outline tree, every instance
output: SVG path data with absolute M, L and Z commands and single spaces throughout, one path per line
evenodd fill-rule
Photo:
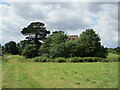
M 28 26 L 28 27 L 23 28 L 21 32 L 22 34 L 27 36 L 26 39 L 29 39 L 27 40 L 34 44 L 36 44 L 37 47 L 40 47 L 42 43 L 41 44 L 40 40 L 44 40 L 46 38 L 47 34 L 50 34 L 50 31 L 47 31 L 44 23 L 40 22 L 33 22 L 29 25 Z
M 32 58 L 38 56 L 38 49 L 36 45 L 34 44 L 27 44 L 29 45 L 25 45 L 27 46 L 23 49 L 22 54 L 24 56 L 27 58 Z
M 16 45 L 16 42 L 12 41 L 9 42 L 4 45 L 5 52 L 11 54 L 18 54 L 18 49 Z
M 27 45 L 32 43 L 27 40 L 23 40 L 21 41 L 17 44 L 17 46 L 19 51 L 19 55 L 21 55 L 23 50 L 26 46 Z
M 93 29 L 85 29 L 87 30 L 81 33 L 83 34 L 80 34 L 80 36 L 78 40 L 79 43 L 83 50 L 83 57 L 106 57 L 107 55 L 107 49 L 106 49 L 101 45 L 100 40 L 101 40 L 98 34 L 97 35 Z
M 60 44 L 55 43 L 54 42 L 50 48 L 50 55 L 52 58 L 61 57 L 65 57 L 65 48 L 64 43 L 58 43 Z
M 63 31 L 55 31 L 53 32 L 52 33 L 51 38 L 51 42 L 56 44 L 63 43 L 67 41 L 68 37 Z
M 83 56 L 85 53 L 83 46 L 77 41 L 79 40 L 69 40 L 71 41 L 66 41 L 65 44 L 65 58 L 74 57 L 83 57 Z
M 44 45 L 43 43 L 40 49 L 41 55 L 44 54 L 49 54 L 49 56 L 54 58 L 57 57 L 64 57 L 65 56 L 65 52 L 64 49 L 65 51 L 64 47 L 65 49 L 64 43 L 67 41 L 68 37 L 66 34 L 65 35 L 63 31 L 56 31 L 52 33 L 53 34 L 48 37 L 47 38 L 44 42 Z
M 120 47 L 116 47 L 118 48 L 107 48 L 107 51 L 110 53 L 116 54 L 120 54 Z
M 52 33 L 51 38 L 51 43 L 50 52 L 50 56 L 54 58 L 57 57 L 65 57 L 65 47 L 64 43 L 67 41 L 68 37 L 66 34 L 65 35 L 63 31 L 56 31 Z
M 69 40 L 71 41 L 66 41 L 65 44 L 65 58 L 74 57 L 76 56 L 76 48 L 77 42 L 73 40 Z
M 5 54 L 5 48 L 6 47 L 2 46 L 2 54 Z
M 120 47 L 118 47 L 116 48 L 115 49 L 116 54 L 120 54 Z
M 39 55 L 45 56 L 48 57 L 50 56 L 50 49 L 52 41 L 51 40 L 51 36 L 48 36 L 47 39 L 45 39 L 43 44 L 42 45 L 39 50 Z

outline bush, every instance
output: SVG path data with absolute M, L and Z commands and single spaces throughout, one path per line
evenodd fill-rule
M 84 57 L 83 60 L 83 62 L 98 62 L 99 60 L 99 62 L 103 61 L 103 58 L 97 57 Z
M 46 62 L 52 62 L 52 58 L 47 58 Z
M 49 54 L 42 54 L 41 57 L 45 57 L 49 58 Z
M 108 59 L 106 58 L 101 61 L 102 62 L 112 62 Z
M 111 59 L 107 58 L 102 61 L 106 62 L 119 62 L 120 61 L 120 57 L 116 58 Z
M 38 54 L 38 50 L 36 45 L 34 44 L 29 44 L 23 49 L 22 54 L 22 55 L 26 57 L 27 58 L 32 58 L 37 56 Z
M 100 63 L 103 59 L 104 58 L 94 57 L 83 57 L 85 58 L 77 57 L 70 57 L 72 58 L 67 58 L 67 62 L 95 62 L 100 61 Z
M 67 58 L 66 61 L 69 62 L 83 62 L 83 58 L 79 57 L 70 57 L 72 58 Z
M 106 59 L 98 57 L 74 57 L 66 58 L 66 59 L 63 57 L 59 57 L 52 59 L 54 58 L 42 57 L 36 57 L 31 60 L 34 62 L 60 62 L 58 63 L 65 62 L 76 62 L 74 63 L 80 62 L 112 62 L 110 60 L 108 61 L 108 59 Z
M 57 57 L 59 58 L 55 58 L 54 57 L 53 62 L 61 62 L 59 63 L 63 62 L 66 62 L 66 59 L 63 57 Z
M 33 58 L 33 61 L 36 62 L 47 62 L 48 60 L 48 58 L 46 57 L 37 57 Z

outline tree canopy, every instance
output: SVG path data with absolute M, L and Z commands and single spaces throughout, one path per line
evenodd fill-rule
M 19 55 L 21 55 L 24 48 L 29 44 L 30 44 L 32 43 L 27 40 L 24 40 L 20 41 L 18 44 L 17 42 L 17 46 L 19 51 Z
M 78 40 L 78 41 L 80 44 L 83 50 L 83 54 L 84 52 L 83 56 L 86 57 L 84 56 L 89 57 L 106 57 L 107 55 L 107 51 L 101 44 L 100 40 L 101 40 L 98 34 L 97 35 L 93 29 L 85 29 L 87 30 L 81 33 L 83 34 L 80 34 L 80 36 Z
M 52 57 L 60 57 L 64 56 L 64 44 L 68 38 L 69 37 L 65 34 L 64 33 L 63 31 L 56 31 L 52 33 L 53 34 L 48 37 L 47 38 L 44 42 L 45 43 L 41 46 L 40 50 L 41 54 L 48 54 Z
M 47 34 L 50 34 L 50 31 L 47 31 L 47 30 L 44 23 L 40 22 L 32 22 L 31 24 L 26 27 L 23 28 L 21 32 L 22 34 L 27 36 L 26 39 L 27 39 L 32 43 L 37 44 L 35 45 L 39 47 L 41 44 L 40 40 L 42 40 L 46 38 Z
M 32 58 L 38 55 L 38 49 L 36 45 L 34 44 L 29 44 L 23 49 L 22 54 L 22 55 L 26 57 L 27 58 Z
M 9 42 L 4 45 L 5 52 L 12 54 L 18 54 L 18 49 L 16 45 L 16 42 L 12 41 Z
M 79 40 L 69 40 L 67 35 L 65 33 L 61 31 L 57 31 L 53 32 L 51 36 L 47 37 L 47 38 L 44 43 L 40 49 L 41 55 L 43 54 L 47 54 L 47 56 L 50 56 L 54 58 L 57 57 L 63 57 L 67 58 L 72 57 L 106 57 L 107 55 L 107 49 L 102 46 L 100 40 L 101 40 L 98 34 L 97 35 L 93 29 L 87 29 L 86 31 L 82 32 L 82 33 L 78 39 Z
M 19 51 L 19 54 L 24 56 L 28 58 L 31 58 L 37 56 L 45 56 L 54 58 L 59 57 L 69 58 L 70 57 L 101 57 L 105 58 L 106 57 L 108 52 L 107 51 L 107 47 L 106 49 L 103 45 L 102 47 L 100 40 L 101 42 L 100 36 L 92 29 L 86 29 L 86 31 L 82 32 L 77 40 L 70 40 L 68 35 L 66 34 L 62 31 L 53 31 L 51 35 L 47 35 L 50 34 L 50 31 L 47 30 L 44 23 L 40 22 L 32 22 L 31 24 L 26 27 L 23 28 L 21 32 L 24 36 L 25 35 L 27 40 L 23 40 L 21 41 L 16 45 L 17 44 L 13 41 L 6 43 L 4 47 L 3 48 L 5 52 L 12 54 L 18 54 Z M 118 47 L 117 49 L 116 47 L 115 52 L 120 53 L 120 51 Z M 41 42 L 42 41 L 44 42 Z

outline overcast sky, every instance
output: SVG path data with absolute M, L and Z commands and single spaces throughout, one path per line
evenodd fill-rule
M 80 35 L 83 30 L 84 32 L 87 28 L 91 28 L 93 29 L 100 35 L 102 44 L 103 45 L 106 47 L 117 47 L 118 45 L 118 3 L 110 2 L 112 3 L 106 2 L 61 2 L 36 2 L 12 2 L 6 3 L 8 2 L 1 2 L 0 5 L 0 21 L 2 21 L 2 23 L 0 23 L 1 28 L 2 26 L 2 31 L 0 31 L 1 34 L 2 32 L 2 36 L 0 36 L 1 39 L 2 37 L 2 46 L 5 42 L 12 41 L 10 40 L 18 42 L 21 40 L 25 39 L 25 35 L 24 37 L 21 33 L 22 28 L 26 27 L 32 22 L 38 21 L 41 22 L 45 23 L 47 29 L 51 31 L 60 30 L 64 31 L 66 34 L 70 35 L 74 34 L 76 35 Z

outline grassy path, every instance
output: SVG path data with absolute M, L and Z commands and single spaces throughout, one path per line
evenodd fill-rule
M 4 62 L 3 65 L 3 87 L 6 88 L 117 88 L 118 86 L 118 67 L 118 63 L 43 63 L 21 62 L 17 62 L 17 58 L 13 57 L 14 59 L 15 60 L 10 60 L 10 62 Z

